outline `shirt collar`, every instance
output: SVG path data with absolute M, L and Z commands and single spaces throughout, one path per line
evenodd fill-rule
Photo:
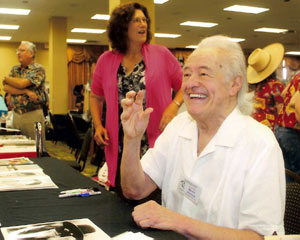
M 240 110 L 236 107 L 227 117 L 223 122 L 215 135 L 211 140 L 210 142 L 213 141 L 215 146 L 219 146 L 232 147 L 235 145 L 238 140 L 238 135 L 239 137 L 240 130 L 245 123 L 242 119 L 244 115 L 240 112 Z M 188 119 L 190 120 L 187 125 L 186 125 L 180 130 L 179 135 L 180 136 L 188 139 L 192 139 L 196 137 L 198 132 L 197 127 L 196 121 L 187 113 Z

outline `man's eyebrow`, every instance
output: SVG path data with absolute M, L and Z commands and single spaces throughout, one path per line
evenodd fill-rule
M 209 67 L 205 65 L 202 65 L 196 68 L 199 70 L 200 69 L 201 70 L 202 69 L 211 71 L 212 69 Z M 183 69 L 183 70 L 187 70 L 192 68 L 188 66 L 184 66 Z

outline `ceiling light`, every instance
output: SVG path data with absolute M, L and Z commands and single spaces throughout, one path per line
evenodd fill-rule
M 67 39 L 67 43 L 84 43 L 88 40 L 81 39 Z
M 283 29 L 271 28 L 267 28 L 263 27 L 265 28 L 259 28 L 254 30 L 254 31 L 261 32 L 276 33 L 281 33 L 286 32 L 289 30 L 287 29 Z
M 187 21 L 179 24 L 182 25 L 189 26 L 202 27 L 206 27 L 208 28 L 218 25 L 217 23 L 200 22 L 192 21 Z
M 11 40 L 12 37 L 10 36 L 0 36 L 0 40 Z
M 187 48 L 196 49 L 198 46 L 199 45 L 189 45 L 184 48 Z
M 234 5 L 226 8 L 223 9 L 226 11 L 231 11 L 238 12 L 249 13 L 256 14 L 260 13 L 271 10 L 267 8 L 252 7 L 250 6 L 238 5 Z
M 155 33 L 155 35 L 154 33 L 155 37 L 168 38 L 176 38 L 182 36 L 179 34 L 173 34 L 159 33 Z
M 0 24 L 0 29 L 6 29 L 15 30 L 19 29 L 19 25 L 10 25 Z
M 96 14 L 92 17 L 91 18 L 91 19 L 102 20 L 109 20 L 110 16 L 107 14 Z
M 289 52 L 284 53 L 287 55 L 300 55 L 300 51 L 291 51 Z
M 22 15 L 27 15 L 29 14 L 31 10 L 27 9 L 21 9 L 5 8 L 0 8 L 0 14 L 7 14 Z
M 92 33 L 101 34 L 105 32 L 107 30 L 101 29 L 97 29 L 81 28 L 74 28 L 70 31 L 72 32 L 87 33 Z
M 246 40 L 243 38 L 230 38 L 232 41 L 237 42 L 241 42 Z
M 168 1 L 169 0 L 154 0 L 154 3 L 157 4 L 162 4 Z

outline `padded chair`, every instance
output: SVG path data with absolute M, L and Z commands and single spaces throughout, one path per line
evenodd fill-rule
M 285 169 L 286 175 L 290 176 L 294 181 L 300 184 L 300 176 L 294 172 L 288 169 Z
M 67 145 L 71 148 L 71 152 L 73 152 L 75 149 L 75 158 L 77 159 L 79 155 L 83 141 L 85 133 L 83 134 L 79 134 L 75 123 L 73 118 L 71 114 L 68 113 L 66 116 L 67 116 Z
M 61 125 L 57 124 L 57 122 L 54 115 L 49 111 L 50 122 L 51 122 L 53 129 L 52 141 L 53 141 L 56 145 L 57 141 L 66 141 L 66 133 L 67 129 L 66 126 Z
M 300 234 L 300 184 L 295 182 L 291 183 L 288 183 L 286 187 L 286 204 L 284 220 L 285 234 Z
M 300 176 L 295 173 L 291 171 L 286 169 L 286 174 L 293 178 L 294 178 L 295 182 L 293 182 L 287 183 L 286 188 L 286 204 L 284 220 L 285 234 L 300 234 Z
M 88 159 L 88 154 L 90 149 L 90 145 L 93 137 L 92 136 L 92 130 L 90 127 L 86 132 L 82 144 L 79 155 L 77 160 L 79 164 L 83 163 L 82 167 L 81 167 L 80 171 L 83 171 L 86 165 L 87 157 Z

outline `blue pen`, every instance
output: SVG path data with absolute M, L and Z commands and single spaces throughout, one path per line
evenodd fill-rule
M 83 197 L 91 196 L 96 195 L 97 195 L 101 194 L 100 190 L 99 192 L 87 192 L 79 194 L 78 196 Z

